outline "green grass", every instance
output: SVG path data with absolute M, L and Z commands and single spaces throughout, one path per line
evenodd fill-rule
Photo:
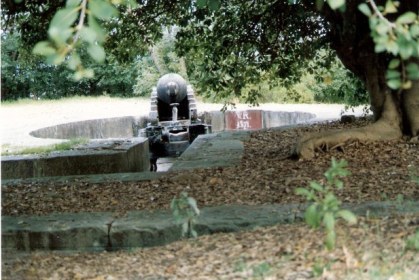
M 86 138 L 74 138 L 61 143 L 44 146 L 30 147 L 25 147 L 21 149 L 14 151 L 10 151 L 12 152 L 7 151 L 9 145 L 2 145 L 2 155 L 5 156 L 16 155 L 39 154 L 47 154 L 56 151 L 63 151 L 70 150 L 79 145 L 87 144 L 90 140 Z
M 122 100 L 136 100 L 141 99 L 148 100 L 148 97 L 136 97 L 128 98 L 124 97 L 96 96 L 71 96 L 73 97 L 68 97 L 57 99 L 46 99 L 34 100 L 29 98 L 25 98 L 16 100 L 1 101 L 1 106 L 5 106 L 26 105 L 35 105 L 39 104 L 39 105 L 47 103 L 58 103 L 75 102 L 87 102 L 91 101 L 93 102 L 102 101 L 107 102 L 105 101 Z

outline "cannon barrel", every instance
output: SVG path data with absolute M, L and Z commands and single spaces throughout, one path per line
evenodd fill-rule
M 179 103 L 187 97 L 187 84 L 185 80 L 179 75 L 174 73 L 170 73 L 163 76 L 158 80 L 157 87 L 157 98 L 161 101 L 167 104 Z

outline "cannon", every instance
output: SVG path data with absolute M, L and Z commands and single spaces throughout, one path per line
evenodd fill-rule
M 162 76 L 157 83 L 157 87 L 154 87 L 151 93 L 151 105 L 149 117 L 150 121 L 145 129 L 141 130 L 141 136 L 148 137 L 155 135 L 161 135 L 166 134 L 170 140 L 167 148 L 169 156 L 178 156 L 201 134 L 211 133 L 211 126 L 203 124 L 198 117 L 196 103 L 193 89 L 180 75 L 173 73 Z

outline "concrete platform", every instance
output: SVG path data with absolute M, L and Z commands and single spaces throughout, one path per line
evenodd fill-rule
M 2 180 L 9 179 L 21 179 L 36 177 L 65 176 L 72 175 L 101 174 L 131 172 L 140 172 L 147 171 L 149 167 L 148 142 L 146 138 L 140 138 L 98 140 L 92 141 L 87 144 L 68 151 L 53 152 L 45 155 L 33 155 L 3 156 L 1 162 L 1 176 Z

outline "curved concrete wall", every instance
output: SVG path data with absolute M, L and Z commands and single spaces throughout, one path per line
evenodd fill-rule
M 304 112 L 269 111 L 259 110 L 247 110 L 245 111 L 228 111 L 224 112 L 218 111 L 205 112 L 202 116 L 202 118 L 206 124 L 211 124 L 213 133 L 226 130 L 246 130 L 246 128 L 250 130 L 259 129 L 264 129 L 298 124 L 306 122 L 317 117 L 315 114 Z M 237 122 L 237 125 L 232 128 L 231 123 Z
M 139 117 L 129 116 L 125 117 L 98 119 L 67 123 L 43 128 L 31 132 L 30 135 L 39 138 L 67 139 L 78 138 L 98 139 L 117 138 L 130 138 L 138 136 L 138 129 L 146 126 L 147 121 L 148 121 L 146 117 Z
M 130 138 L 138 136 L 138 130 L 145 127 L 149 119 L 146 117 L 140 117 L 129 116 L 125 117 L 89 120 L 67 123 L 43 128 L 31 132 L 30 135 L 39 138 L 67 139 L 76 138 L 100 139 L 115 138 Z M 292 125 L 306 122 L 316 117 L 313 113 L 299 112 L 271 111 L 255 110 L 246 110 L 244 111 L 228 111 L 224 112 L 218 111 L 205 112 L 200 116 L 206 124 L 211 125 L 213 132 L 228 130 L 247 130 L 269 128 Z M 238 121 L 243 125 L 232 128 L 230 124 Z M 245 125 L 246 122 L 250 123 L 250 127 Z M 259 116 L 255 123 L 255 116 Z M 248 116 L 247 120 L 244 116 Z

